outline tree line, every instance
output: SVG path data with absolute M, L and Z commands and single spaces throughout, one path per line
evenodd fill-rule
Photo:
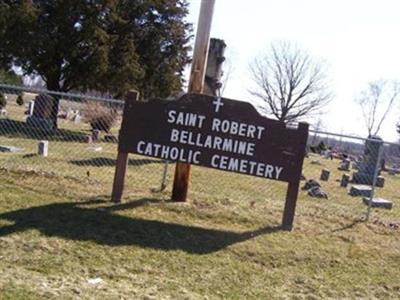
M 72 90 L 96 90 L 119 98 L 130 89 L 134 88 L 140 91 L 143 97 L 159 96 L 165 97 L 181 90 L 183 82 L 182 73 L 189 60 L 191 25 L 185 21 L 188 11 L 187 0 L 152 0 L 134 1 L 124 0 L 120 1 L 108 0 L 60 0 L 54 1 L 36 0 L 2 1 L 0 3 L 0 61 L 3 68 L 8 71 L 18 66 L 25 75 L 38 75 L 45 81 L 47 89 L 66 92 Z
M 182 76 L 185 67 L 190 61 L 190 43 L 192 36 L 192 26 L 186 20 L 188 12 L 188 4 L 186 0 L 143 0 L 139 1 L 121 0 L 60 0 L 56 1 L 38 0 L 1 0 L 0 5 L 0 65 L 2 69 L 0 76 L 12 80 L 12 70 L 19 69 L 24 75 L 39 76 L 50 90 L 67 92 L 72 90 L 83 91 L 94 90 L 119 98 L 124 96 L 128 90 L 133 88 L 139 91 L 142 97 L 167 97 L 178 93 L 183 89 L 184 81 Z M 270 49 L 250 63 L 250 70 L 254 85 L 250 90 L 251 95 L 262 100 L 270 115 L 282 122 L 289 123 L 296 122 L 320 113 L 333 98 L 326 66 L 322 61 L 316 59 L 295 44 L 288 42 L 278 42 L 271 45 Z M 369 136 L 377 135 L 383 122 L 394 106 L 399 96 L 399 84 L 393 81 L 378 80 L 368 84 L 367 88 L 355 99 L 361 108 Z M 54 114 L 56 117 L 58 104 L 55 98 Z

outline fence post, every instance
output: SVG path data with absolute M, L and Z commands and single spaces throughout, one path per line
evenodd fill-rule
M 369 219 L 370 214 L 372 205 L 372 202 L 374 197 L 376 184 L 381 164 L 381 159 L 384 146 L 384 145 L 385 144 L 381 143 L 378 150 L 378 156 L 377 161 L 375 167 L 372 185 L 372 188 L 369 201 L 368 206 L 366 217 L 366 221 L 370 220 Z
M 161 184 L 160 191 L 163 191 L 167 186 L 167 182 L 166 184 L 167 179 L 168 169 L 169 162 L 170 161 L 166 160 L 164 162 L 164 167 L 162 179 Z

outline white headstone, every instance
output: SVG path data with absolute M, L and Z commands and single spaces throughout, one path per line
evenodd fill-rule
M 33 115 L 34 108 L 35 102 L 36 101 L 32 100 L 30 102 L 29 100 L 28 107 L 28 115 L 31 116 Z
M 41 140 L 43 141 L 39 141 L 38 148 L 38 154 L 44 157 L 47 157 L 48 155 L 48 144 L 49 144 L 47 140 Z
M 78 114 L 77 114 L 75 115 L 74 115 L 72 119 L 75 125 L 76 124 L 77 124 L 81 122 L 82 117 Z

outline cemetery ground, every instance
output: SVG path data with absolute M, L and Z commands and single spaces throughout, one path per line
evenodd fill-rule
M 49 138 L 49 157 L 37 156 L 37 138 L 41 135 L 24 126 L 22 108 L 11 104 L 6 107 L 12 120 L 0 119 L 0 144 L 12 145 L 24 149 L 20 152 L 0 154 L 0 299 L 84 298 L 131 299 L 277 299 L 288 298 L 307 299 L 330 298 L 383 298 L 392 299 L 400 297 L 400 212 L 400 175 L 390 176 L 385 172 L 385 188 L 377 188 L 377 195 L 394 201 L 393 210 L 373 209 L 369 223 L 361 221 L 367 209 L 361 198 L 348 195 L 349 188 L 341 188 L 338 181 L 343 173 L 337 169 L 340 160 L 327 160 L 315 155 L 305 159 L 304 174 L 307 179 L 319 179 L 322 167 L 331 170 L 329 181 L 320 183 L 329 196 L 329 200 L 309 197 L 305 191 L 300 190 L 293 232 L 280 230 L 286 187 L 284 183 L 203 168 L 193 167 L 190 200 L 186 203 L 173 203 L 169 201 L 173 176 L 173 165 L 169 168 L 167 190 L 159 191 L 164 164 L 155 159 L 130 155 L 123 204 L 112 204 L 110 199 L 117 145 L 103 140 L 96 144 L 101 150 L 83 142 L 82 137 L 90 131 L 88 125 L 83 123 L 76 125 L 60 119 L 61 132 Z M 310 164 L 317 159 L 324 165 Z

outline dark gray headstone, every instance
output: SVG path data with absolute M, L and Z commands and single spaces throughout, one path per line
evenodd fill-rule
M 379 150 L 383 143 L 382 138 L 374 136 L 365 141 L 363 160 L 358 165 L 358 172 L 354 173 L 353 176 L 352 181 L 355 183 L 365 184 L 372 185 L 377 165 L 381 168 L 381 164 L 378 164 L 379 154 Z
M 384 187 L 385 179 L 383 176 L 378 176 L 376 182 L 376 186 L 379 187 Z
M 340 182 L 340 187 L 345 187 L 345 188 L 347 187 L 350 180 L 350 175 L 346 174 L 343 174 L 343 175 Z
M 321 186 L 316 180 L 310 179 L 308 180 L 307 180 L 302 188 L 304 190 L 308 190 L 314 187 L 319 187 Z
M 353 196 L 357 196 L 370 197 L 372 193 L 372 188 L 371 186 L 361 185 L 353 185 L 350 190 L 350 195 Z
M 371 203 L 371 207 L 380 207 L 388 209 L 392 209 L 393 205 L 392 201 L 386 199 L 380 198 L 373 198 L 371 199 L 367 197 L 364 197 L 363 200 L 364 204 L 369 205 L 370 201 Z
M 45 130 L 55 130 L 55 123 L 52 117 L 53 109 L 54 111 L 54 106 L 58 106 L 58 103 L 53 96 L 42 94 L 36 97 L 34 102 L 33 111 L 32 115 L 28 116 L 27 120 L 27 124 L 30 126 L 39 128 Z
M 326 169 L 322 169 L 321 173 L 320 180 L 324 181 L 328 181 L 330 173 L 330 171 Z
M 349 171 L 350 167 L 350 160 L 348 159 L 344 159 L 340 164 L 338 168 L 339 170 L 344 171 Z
M 321 187 L 316 186 L 309 189 L 308 190 L 308 195 L 312 197 L 314 197 L 328 199 L 328 195 L 321 189 Z

